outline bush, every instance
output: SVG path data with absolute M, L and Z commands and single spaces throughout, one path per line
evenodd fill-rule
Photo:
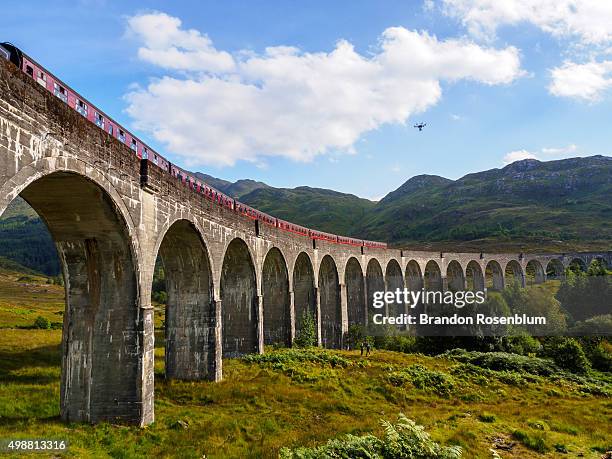
M 160 291 L 158 292 L 153 292 L 152 297 L 153 301 L 154 301 L 160 304 L 167 304 L 167 293 L 164 291 Z
M 459 459 L 462 455 L 462 448 L 458 446 L 444 447 L 433 441 L 423 427 L 418 425 L 400 412 L 397 423 L 393 424 L 387 421 L 381 421 L 385 431 L 383 438 L 379 438 L 371 434 L 362 436 L 347 435 L 340 439 L 329 440 L 326 444 L 312 448 L 280 449 L 280 459 L 308 459 L 331 458 L 360 458 L 383 459 L 409 458 L 416 459 Z
M 362 342 L 366 339 L 364 326 L 357 324 L 353 324 L 349 326 L 347 337 L 347 345 L 349 349 L 355 349 L 359 348 Z
M 541 453 L 546 453 L 550 449 L 546 444 L 544 436 L 540 434 L 536 435 L 530 435 L 523 431 L 519 430 L 515 430 L 512 435 L 515 439 L 519 441 L 528 448 Z
M 583 374 L 587 373 L 590 369 L 590 363 L 585 354 L 579 342 L 572 338 L 551 338 L 546 341 L 543 348 L 543 355 L 550 358 L 560 367 L 574 373 Z
M 374 338 L 374 344 L 376 348 L 405 353 L 415 353 L 417 348 L 416 344 L 417 338 L 413 336 L 404 336 L 398 335 L 396 336 L 390 336 L 380 337 L 378 336 Z
M 51 322 L 48 318 L 41 316 L 39 316 L 35 319 L 33 327 L 37 329 L 51 329 Z
M 263 354 L 251 354 L 245 355 L 242 359 L 247 362 L 254 363 L 258 363 L 264 366 L 269 366 L 273 367 L 278 364 L 288 364 L 309 362 L 324 366 L 337 367 L 347 367 L 351 365 L 352 361 L 345 358 L 340 355 L 325 350 L 315 349 L 304 350 L 290 349 L 283 349 Z
M 574 336 L 607 336 L 612 335 L 612 314 L 606 314 L 593 317 L 576 323 L 569 331 L 570 334 Z
M 493 352 L 487 353 L 471 351 L 466 351 L 462 349 L 455 349 L 440 355 L 463 363 L 469 363 L 476 366 L 496 371 L 523 372 L 541 376 L 548 376 L 556 373 L 560 370 L 550 361 L 542 358 L 525 356 L 501 352 Z
M 478 417 L 478 419 L 482 422 L 488 423 L 492 423 L 496 421 L 496 417 L 494 414 L 488 413 L 481 413 Z
M 437 394 L 444 397 L 450 396 L 454 389 L 455 383 L 452 377 L 448 374 L 428 369 L 426 367 L 416 364 L 402 370 L 390 373 L 388 376 L 390 383 L 396 386 L 401 386 L 408 382 L 412 384 L 416 388 Z
M 304 383 L 317 381 L 322 379 L 333 378 L 337 376 L 334 369 L 354 366 L 353 362 L 335 353 L 317 348 L 311 348 L 307 349 L 280 349 L 262 354 L 248 354 L 241 359 L 246 362 L 258 364 L 263 368 L 269 368 L 273 370 L 281 372 L 295 381 Z
M 296 337 L 294 341 L 294 346 L 303 348 L 317 345 L 317 338 L 315 321 L 313 315 L 305 311 L 302 315 L 299 330 Z
M 541 350 L 541 344 L 537 339 L 528 334 L 520 334 L 522 335 L 503 337 L 502 341 L 503 350 L 506 352 L 523 355 L 534 354 Z
M 606 345 L 602 342 L 592 348 L 587 356 L 589 359 L 593 368 L 600 371 L 605 372 L 612 372 L 612 353 Z

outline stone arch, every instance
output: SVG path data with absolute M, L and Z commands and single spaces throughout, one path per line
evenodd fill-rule
M 503 272 L 500 264 L 496 260 L 492 260 L 487 263 L 485 271 L 485 284 L 486 288 L 492 290 L 499 291 L 503 290 L 504 286 L 504 272 Z
M 547 264 L 546 269 L 546 278 L 549 279 L 562 280 L 565 276 L 565 272 L 563 264 L 560 259 L 556 258 L 552 258 Z
M 535 259 L 531 259 L 527 264 L 525 269 L 525 273 L 526 283 L 529 285 L 535 284 L 539 284 L 545 282 L 545 272 L 540 262 Z
M 430 291 L 442 291 L 443 289 L 442 273 L 441 272 L 440 266 L 437 262 L 433 260 L 429 260 L 425 266 L 424 281 L 424 286 L 425 290 Z
M 386 291 L 395 293 L 396 289 L 403 290 L 404 288 L 404 280 L 401 267 L 396 259 L 391 259 L 387 264 L 385 274 Z M 405 313 L 405 303 L 400 303 L 394 300 L 393 302 L 388 303 L 388 312 L 389 316 L 398 316 L 401 314 Z
M 246 243 L 241 238 L 234 238 L 227 247 L 222 264 L 220 288 L 222 315 L 223 357 L 234 357 L 249 353 L 260 352 L 258 335 L 259 315 L 256 273 L 254 264 Z
M 463 269 L 459 262 L 453 259 L 447 266 L 446 274 L 448 286 L 448 290 L 456 292 L 465 290 L 466 283 L 464 274 Z
M 85 164 L 78 160 L 62 161 L 60 166 L 46 158 L 23 168 L 2 187 L 0 208 L 4 211 L 9 202 L 18 194 L 34 209 L 46 224 L 53 239 L 60 259 L 65 283 L 66 304 L 62 341 L 62 372 L 60 386 L 60 411 L 62 419 L 69 422 L 90 422 L 113 421 L 141 424 L 151 423 L 153 417 L 152 392 L 152 363 L 145 361 L 144 354 L 153 351 L 153 328 L 150 309 L 140 309 L 139 261 L 140 257 L 133 221 L 119 194 L 102 174 L 94 170 L 89 173 Z
M 329 255 L 325 255 L 322 260 L 319 269 L 318 284 L 320 299 L 320 306 L 321 342 L 324 348 L 340 348 L 342 343 L 342 318 L 340 298 L 340 288 L 337 268 L 334 259 Z
M 287 346 L 291 346 L 291 320 L 289 294 L 289 281 L 288 272 L 284 256 L 278 248 L 274 247 L 268 251 L 263 264 L 261 280 L 262 280 L 263 304 L 263 322 L 264 344 L 268 345 L 275 344 L 283 344 Z
M 385 292 L 385 285 L 382 268 L 377 259 L 373 258 L 369 260 L 366 270 L 366 283 L 368 324 L 372 324 L 372 317 L 378 310 L 373 307 L 375 292 Z
M 415 260 L 411 260 L 406 264 L 405 276 L 405 280 L 406 286 L 409 290 L 414 291 L 419 291 L 423 289 L 423 278 L 419 264 Z
M 481 267 L 479 263 L 473 260 L 470 260 L 466 267 L 466 279 L 467 289 L 473 291 L 484 291 L 485 287 L 485 283 L 484 274 Z
M 366 320 L 365 289 L 364 278 L 360 263 L 355 257 L 351 257 L 347 262 L 345 270 L 345 282 L 347 294 L 347 313 L 349 325 L 366 325 Z
M 587 265 L 583 259 L 577 257 L 572 259 L 568 265 L 568 269 L 573 272 L 576 273 L 585 273 L 587 270 Z
M 216 336 L 215 332 L 216 316 L 213 298 L 213 285 L 210 258 L 200 233 L 193 223 L 187 220 L 181 219 L 175 221 L 161 237 L 158 253 L 165 271 L 167 299 L 165 319 L 165 369 L 166 377 L 186 380 L 215 379 L 218 369 L 216 359 Z
M 518 283 L 519 286 L 524 287 L 525 281 L 523 271 L 521 266 L 519 262 L 515 260 L 510 260 L 506 265 L 504 273 L 505 273 L 505 285 L 508 286 L 512 285 L 514 283 Z
M 301 252 L 296 259 L 293 270 L 293 288 L 295 316 L 295 325 L 296 335 L 298 337 L 303 327 L 303 319 L 306 314 L 310 315 L 316 323 L 316 293 L 314 269 L 310 258 L 307 253 Z

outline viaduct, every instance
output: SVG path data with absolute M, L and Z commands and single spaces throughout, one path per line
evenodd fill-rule
M 65 280 L 66 298 L 62 344 L 61 416 L 65 421 L 112 422 L 146 425 L 154 420 L 154 331 L 151 292 L 154 267 L 158 256 L 163 260 L 167 279 L 168 302 L 166 317 L 166 374 L 167 378 L 221 380 L 223 357 L 264 351 L 264 344 L 284 342 L 289 346 L 299 330 L 301 314 L 308 310 L 316 319 L 319 345 L 331 348 L 340 347 L 350 324 L 366 324 L 373 291 L 388 289 L 500 289 L 511 280 L 543 282 L 550 276 L 561 276 L 571 262 L 585 266 L 598 257 L 612 267 L 612 253 L 541 254 L 441 253 L 366 248 L 325 242 L 287 232 L 250 220 L 197 194 L 157 168 L 144 169 L 129 147 L 104 133 L 2 59 L 0 71 L 0 216 L 15 197 L 21 195 L 45 221 L 57 246 Z

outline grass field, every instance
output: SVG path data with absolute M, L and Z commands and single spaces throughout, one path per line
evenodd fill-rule
M 60 438 L 69 440 L 69 457 L 178 457 L 182 458 L 255 457 L 276 457 L 281 446 L 315 445 L 346 433 L 381 433 L 380 418 L 394 421 L 400 411 L 427 428 L 435 440 L 445 444 L 458 444 L 465 448 L 464 458 L 490 458 L 492 447 L 504 458 L 576 457 L 597 458 L 611 445 L 612 399 L 583 392 L 579 384 L 570 380 L 522 374 L 500 374 L 478 370 L 448 359 L 378 351 L 366 360 L 350 351 L 315 351 L 303 353 L 268 349 L 266 360 L 249 361 L 234 359 L 224 361 L 224 379 L 221 383 L 165 381 L 163 377 L 163 337 L 160 330 L 156 335 L 155 424 L 143 429 L 123 426 L 74 424 L 66 425 L 59 421 L 60 330 L 19 329 L 15 327 L 30 325 L 39 314 L 61 322 L 62 288 L 45 284 L 43 278 L 26 282 L 17 275 L 4 272 L 0 277 L 0 346 L 0 438 Z M 600 375 L 600 385 L 611 384 L 610 376 Z M 397 378 L 406 371 L 413 371 L 407 380 Z

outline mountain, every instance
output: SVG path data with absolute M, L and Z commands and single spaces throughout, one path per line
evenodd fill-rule
M 325 189 L 307 187 L 303 186 L 292 189 L 266 187 L 268 188 L 259 188 L 241 197 L 240 201 L 282 219 L 323 231 L 352 236 L 359 236 L 358 229 L 361 222 L 374 208 L 376 203 L 356 196 Z
M 420 175 L 413 177 L 407 181 L 397 189 L 391 192 L 379 201 L 379 206 L 389 205 L 391 203 L 395 201 L 400 200 L 404 197 L 424 191 L 426 192 L 433 188 L 443 186 L 453 182 L 451 180 L 443 177 L 432 175 Z
M 416 175 L 376 203 L 356 196 L 325 189 L 302 187 L 291 189 L 271 187 L 264 183 L 251 180 L 227 181 L 199 173 L 198 177 L 227 194 L 274 216 L 319 230 L 362 238 L 388 241 L 399 247 L 436 250 L 501 250 L 571 251 L 576 250 L 610 250 L 612 239 L 612 158 L 600 156 L 544 162 L 530 159 L 516 162 L 501 168 L 470 174 L 456 180 L 430 175 Z M 12 203 L 0 220 L 0 254 L 29 268 L 51 275 L 58 274 L 59 268 L 54 246 L 44 224 L 26 202 L 19 198 Z
M 12 201 L 0 220 L 0 256 L 13 261 L 28 268 L 51 276 L 59 274 L 60 266 L 55 246 L 46 226 L 33 209 L 22 198 L 18 197 Z
M 206 174 L 196 172 L 194 175 L 198 178 L 204 181 L 213 187 L 229 196 L 236 198 L 236 197 L 240 198 L 245 195 L 253 191 L 264 188 L 271 188 L 267 184 L 249 179 L 242 179 L 235 182 L 231 182 L 226 180 L 216 178 Z
M 600 156 L 544 162 L 529 159 L 513 163 L 505 167 L 467 175 L 455 181 L 433 176 L 421 176 L 413 177 L 396 190 L 383 198 L 363 222 L 359 230 L 364 237 L 390 240 L 399 245 L 419 248 L 448 247 L 478 250 L 487 247 L 566 250 L 591 247 L 609 248 L 612 238 L 612 158 Z

